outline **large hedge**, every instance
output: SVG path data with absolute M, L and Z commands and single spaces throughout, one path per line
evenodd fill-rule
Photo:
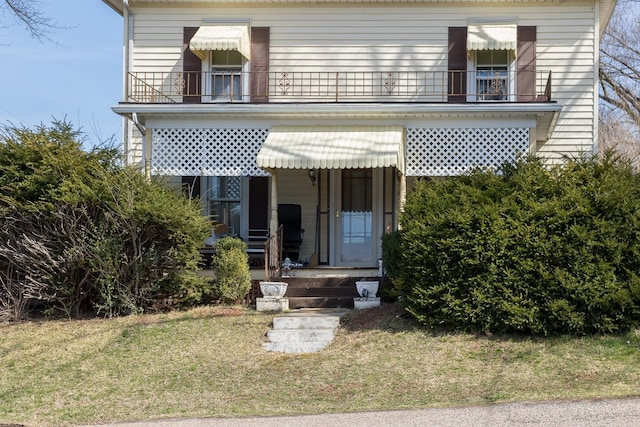
M 110 316 L 146 310 L 158 299 L 171 298 L 185 304 L 197 303 L 209 289 L 208 283 L 196 275 L 200 255 L 198 250 L 209 228 L 197 205 L 158 182 L 147 180 L 135 170 L 119 166 L 118 151 L 102 148 L 84 151 L 80 134 L 67 122 L 54 122 L 52 126 L 40 126 L 34 129 L 5 126 L 0 135 L 0 239 L 3 243 L 0 247 L 0 318 L 21 318 L 32 310 L 76 316 L 89 310 Z
M 395 254 L 390 274 L 410 313 L 426 325 L 464 330 L 545 334 L 567 333 L 574 334 L 621 332 L 638 324 L 640 315 L 640 179 L 629 164 L 608 153 L 600 158 L 568 161 L 561 166 L 549 167 L 532 158 L 504 167 L 497 173 L 478 170 L 467 176 L 420 181 L 407 199 L 399 236 L 388 235 L 383 243 L 385 255 Z

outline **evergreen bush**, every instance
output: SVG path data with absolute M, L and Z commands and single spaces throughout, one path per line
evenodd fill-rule
M 477 170 L 468 175 L 442 180 L 421 180 L 408 198 L 401 220 L 400 242 L 394 251 L 397 267 L 388 270 L 410 313 L 425 325 L 467 330 L 545 334 L 566 333 L 575 334 L 620 332 L 638 324 L 640 317 L 640 181 L 630 164 L 608 153 L 599 158 L 567 160 L 566 164 L 550 167 L 533 158 L 506 165 L 497 173 Z
M 247 246 L 245 242 L 235 237 L 229 236 L 216 241 L 213 246 L 214 252 L 212 259 L 212 266 L 215 272 L 216 278 L 212 286 L 212 292 L 213 296 L 226 303 L 234 303 L 245 297 L 249 292 L 251 288 L 251 279 L 248 261 L 248 256 L 246 252 Z

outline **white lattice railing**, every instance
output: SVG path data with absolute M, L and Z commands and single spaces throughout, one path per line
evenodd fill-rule
M 507 161 L 515 161 L 518 156 L 529 153 L 529 130 L 524 128 L 408 128 L 406 132 L 406 156 L 405 160 L 406 174 L 410 176 L 452 176 L 464 174 L 476 167 L 488 167 L 495 168 Z
M 153 130 L 152 173 L 159 175 L 186 176 L 200 175 L 205 176 L 267 176 L 268 174 L 257 166 L 256 157 L 268 134 L 269 129 L 253 129 L 161 128 Z M 407 176 L 450 176 L 463 174 L 476 167 L 490 167 L 495 168 L 507 161 L 516 160 L 518 156 L 529 152 L 529 130 L 525 128 L 406 128 L 406 141 L 405 167 Z
M 267 176 L 268 174 L 257 166 L 256 161 L 257 154 L 268 134 L 268 129 L 224 129 L 190 128 L 181 129 L 171 128 L 153 129 L 152 173 L 158 175 L 181 176 Z

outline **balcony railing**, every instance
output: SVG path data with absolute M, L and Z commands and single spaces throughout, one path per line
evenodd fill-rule
M 127 85 L 128 102 L 143 103 L 184 103 L 285 102 L 411 102 L 428 103 L 451 102 L 551 102 L 551 71 L 524 71 L 519 73 L 503 71 L 493 73 L 460 71 L 402 71 L 368 72 L 347 71 L 343 72 L 298 72 L 272 71 L 251 73 L 163 72 L 132 72 L 128 74 Z

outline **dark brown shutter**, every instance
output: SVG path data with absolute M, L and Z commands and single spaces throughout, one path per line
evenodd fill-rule
M 448 35 L 448 102 L 466 102 L 467 73 L 467 53 L 466 49 L 467 27 L 450 27 Z
M 189 47 L 189 43 L 191 39 L 195 34 L 199 27 L 184 27 L 183 50 L 183 76 L 185 83 L 183 98 L 183 103 L 201 103 L 201 90 L 202 86 L 201 82 L 202 70 L 202 60 L 191 51 Z
M 536 26 L 519 26 L 517 29 L 517 91 L 517 102 L 531 102 L 536 100 Z
M 270 27 L 251 27 L 251 58 L 250 101 L 258 103 L 261 102 L 268 102 L 269 61 Z

